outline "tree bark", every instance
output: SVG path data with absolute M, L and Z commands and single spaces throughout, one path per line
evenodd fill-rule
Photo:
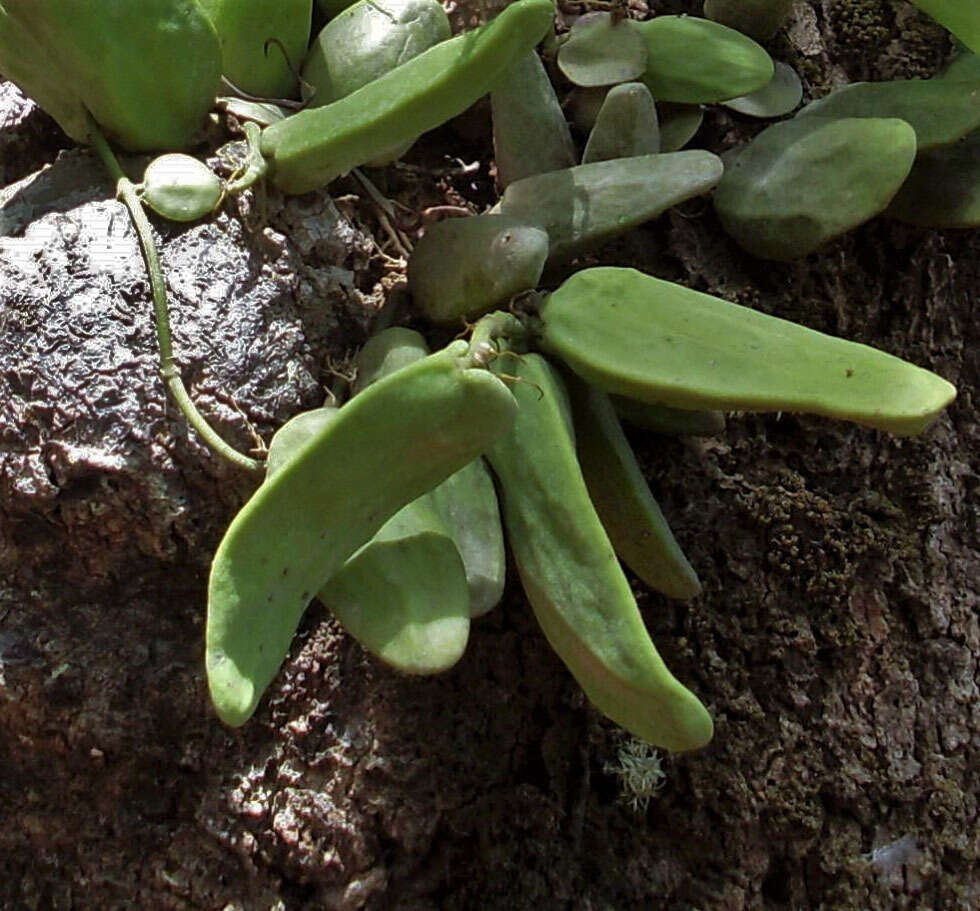
M 309 610 L 285 667 L 251 723 L 231 732 L 209 710 L 201 660 L 207 569 L 222 532 L 255 483 L 216 461 L 175 413 L 158 376 L 147 281 L 129 222 L 88 152 L 67 150 L 46 173 L 0 197 L 0 433 L 0 904 L 3 908 L 292 909 L 848 909 L 977 908 L 980 898 L 977 524 L 980 237 L 977 231 L 922 231 L 879 218 L 796 264 L 769 264 L 744 255 L 720 229 L 706 201 L 690 203 L 602 250 L 584 263 L 626 265 L 892 352 L 956 383 L 960 397 L 929 432 L 912 440 L 795 414 L 730 416 L 724 435 L 700 440 L 631 433 L 652 487 L 706 589 L 693 603 L 671 602 L 635 584 L 645 619 L 669 667 L 705 701 L 716 719 L 715 741 L 702 752 L 664 759 L 665 783 L 644 808 L 633 807 L 617 765 L 625 736 L 591 709 L 539 632 L 515 578 L 501 606 L 475 624 L 462 662 L 440 678 L 400 678 L 364 654 L 317 604 Z M 315 406 L 365 336 L 371 315 L 401 284 L 382 218 L 353 178 L 294 199 L 247 197 L 210 222 L 181 228 L 159 223 L 181 371 L 199 405 L 230 442 L 247 449 L 301 409 Z M 837 82 L 932 75 L 950 50 L 946 34 L 906 5 L 876 0 L 797 2 L 792 22 L 770 44 L 774 56 L 797 66 L 812 94 Z M 384 192 L 418 213 L 434 203 L 479 208 L 492 200 L 488 122 L 477 112 L 465 137 L 447 127 L 424 138 L 409 157 L 416 169 L 390 169 L 377 178 Z M 0 178 L 9 185 L 27 176 L 69 143 L 8 84 L 0 84 Z M 712 109 L 695 145 L 721 151 L 757 132 L 761 125 Z M 446 166 L 446 155 L 481 163 L 478 171 Z M 656 10 L 698 12 L 691 3 L 659 3 Z

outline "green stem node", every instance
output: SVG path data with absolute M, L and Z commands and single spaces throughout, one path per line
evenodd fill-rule
M 227 195 L 234 195 L 248 189 L 267 175 L 268 171 L 268 164 L 262 154 L 259 146 L 260 142 L 261 130 L 258 125 L 247 120 L 242 125 L 247 145 L 247 154 L 245 162 L 240 172 L 227 182 L 225 189 Z
M 512 314 L 504 311 L 495 311 L 481 318 L 473 328 L 467 355 L 474 366 L 487 367 L 495 357 L 505 350 L 523 353 L 527 350 L 527 331 L 523 322 Z

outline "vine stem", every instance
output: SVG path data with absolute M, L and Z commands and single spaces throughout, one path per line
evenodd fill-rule
M 127 207 L 137 234 L 149 276 L 153 299 L 155 324 L 159 353 L 159 369 L 169 391 L 188 422 L 215 453 L 236 466 L 251 472 L 260 473 L 264 471 L 262 463 L 239 452 L 222 439 L 198 410 L 187 391 L 174 360 L 166 286 L 152 229 L 134 185 L 125 175 L 115 155 L 94 120 L 89 116 L 89 130 L 91 143 L 116 184 L 116 195 Z

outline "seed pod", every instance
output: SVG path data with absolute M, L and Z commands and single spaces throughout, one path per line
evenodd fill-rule
M 537 53 L 533 51 L 516 60 L 494 87 L 490 97 L 493 123 L 493 143 L 499 186 L 505 187 L 516 180 L 537 174 L 572 167 L 576 162 L 576 154 L 569 127 L 551 82 Z
M 408 266 L 409 289 L 418 310 L 433 322 L 449 324 L 473 319 L 495 309 L 503 307 L 518 293 L 535 288 L 539 282 L 549 250 L 549 236 L 541 229 L 507 216 L 487 215 L 447 220 L 431 225 L 413 250 Z
M 653 497 L 608 396 L 569 373 L 566 382 L 573 410 L 578 458 L 591 500 L 617 554 L 647 585 L 673 598 L 689 599 L 701 593 L 700 581 L 674 537 L 659 505 Z
M 221 43 L 223 73 L 237 87 L 250 94 L 273 98 L 290 97 L 296 88 L 296 76 L 309 44 L 313 0 L 197 0 L 214 25 Z M 272 39 L 280 46 L 271 46 Z
M 543 174 L 513 183 L 506 190 L 499 204 L 500 213 L 545 230 L 550 240 L 549 263 L 564 261 L 634 228 L 681 202 L 710 190 L 722 178 L 723 166 L 718 156 L 702 151 L 687 151 L 590 163 L 566 170 Z
M 667 670 L 646 630 L 627 581 L 591 501 L 576 456 L 575 443 L 565 420 L 566 394 L 556 373 L 540 355 L 530 354 L 515 360 L 497 358 L 500 369 L 519 378 L 512 388 L 520 407 L 512 430 L 495 443 L 487 456 L 500 481 L 507 534 L 528 600 L 547 639 L 599 711 L 637 737 L 672 751 L 696 749 L 711 741 L 712 719 L 696 697 Z
M 627 21 L 614 22 L 609 12 L 593 12 L 580 17 L 573 25 L 567 38 L 558 51 L 557 61 L 559 69 L 573 84 L 584 87 L 607 86 L 639 79 L 647 69 L 647 46 L 642 34 L 630 27 Z
M 656 106 L 650 92 L 643 83 L 634 82 L 615 86 L 609 90 L 590 135 L 583 154 L 583 164 L 620 158 L 627 158 L 659 153 L 660 149 L 660 134 Z
M 38 101 L 55 104 L 54 116 L 65 119 L 64 127 L 77 141 L 88 142 L 88 131 L 78 117 L 79 108 L 68 101 L 69 93 L 83 105 L 111 139 L 130 151 L 172 150 L 187 146 L 201 128 L 216 95 L 220 76 L 220 48 L 216 32 L 196 0 L 149 0 L 109 3 L 98 0 L 65 0 L 55 3 L 32 0 L 4 0 L 0 17 L 0 70 L 6 71 L 12 42 L 25 33 L 30 34 L 33 59 L 14 52 L 11 74 L 30 96 L 37 90 Z
M 769 83 L 773 75 L 773 63 L 768 54 L 755 42 L 741 33 L 706 19 L 688 16 L 660 16 L 643 22 L 629 21 L 629 25 L 643 36 L 647 44 L 648 60 L 644 80 L 657 102 L 668 101 L 694 104 L 720 102 L 756 91 Z
M 705 17 L 748 35 L 757 41 L 767 41 L 774 36 L 786 19 L 792 6 L 793 0 L 705 0 L 704 9 Z
M 288 464 L 262 485 L 232 522 L 217 551 L 211 568 L 206 645 L 206 662 L 210 692 L 219 717 L 229 725 L 244 724 L 284 660 L 297 625 L 310 599 L 360 546 L 366 543 L 396 512 L 478 456 L 513 420 L 515 402 L 505 386 L 483 369 L 472 367 L 466 342 L 459 341 L 377 383 L 350 402 Z
M 955 396 L 954 386 L 932 373 L 873 348 L 839 339 L 630 269 L 592 268 L 576 273 L 545 300 L 540 309 L 539 346 L 564 361 L 583 379 L 609 392 L 674 408 L 777 412 L 805 412 L 847 420 L 899 434 L 916 434 L 926 429 Z
M 919 154 L 943 146 L 962 138 L 980 127 L 980 80 L 971 85 L 954 80 L 933 79 L 929 80 L 906 80 L 877 83 L 856 83 L 845 86 L 806 106 L 798 113 L 797 117 L 848 118 L 898 118 L 910 124 L 914 129 Z
M 203 162 L 182 153 L 171 153 L 155 158 L 146 169 L 140 191 L 142 201 L 163 217 L 178 222 L 194 221 L 209 214 L 220 204 L 223 194 L 222 182 Z
M 554 9 L 551 0 L 516 0 L 489 24 L 438 44 L 394 70 L 345 97 L 322 108 L 303 111 L 267 128 L 262 134 L 261 149 L 270 166 L 274 183 L 287 193 L 302 193 L 315 189 L 358 166 L 396 148 L 458 115 L 491 89 L 498 78 L 514 60 L 533 49 L 553 23 Z
M 724 228 L 747 252 L 765 259 L 788 260 L 808 255 L 828 241 L 881 213 L 909 175 L 916 153 L 915 132 L 905 121 L 894 119 L 832 119 L 810 116 L 775 124 L 726 158 L 726 169 L 712 200 Z

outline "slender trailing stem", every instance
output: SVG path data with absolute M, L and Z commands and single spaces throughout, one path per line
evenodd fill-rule
M 233 82 L 226 76 L 222 74 L 221 81 L 224 86 L 231 91 L 234 97 L 254 103 L 265 104 L 272 104 L 278 107 L 294 110 L 301 110 L 307 106 L 308 101 L 299 101 L 281 98 L 269 98 L 248 93 Z
M 283 42 L 277 38 L 268 38 L 264 45 L 264 54 L 268 58 L 270 46 L 276 46 L 281 53 L 290 73 L 301 87 L 301 97 L 306 100 L 299 102 L 287 102 L 283 106 L 294 106 L 298 109 L 302 109 L 308 105 L 316 91 L 315 87 L 303 79 L 301 73 L 294 64 Z
M 222 439 L 197 409 L 186 390 L 174 360 L 166 288 L 152 229 L 132 182 L 125 176 L 115 156 L 97 125 L 90 118 L 90 140 L 116 184 L 117 197 L 126 205 L 137 233 L 149 276 L 153 299 L 155 324 L 158 343 L 160 372 L 171 394 L 188 422 L 214 452 L 239 467 L 254 472 L 264 471 L 262 463 L 237 451 Z

